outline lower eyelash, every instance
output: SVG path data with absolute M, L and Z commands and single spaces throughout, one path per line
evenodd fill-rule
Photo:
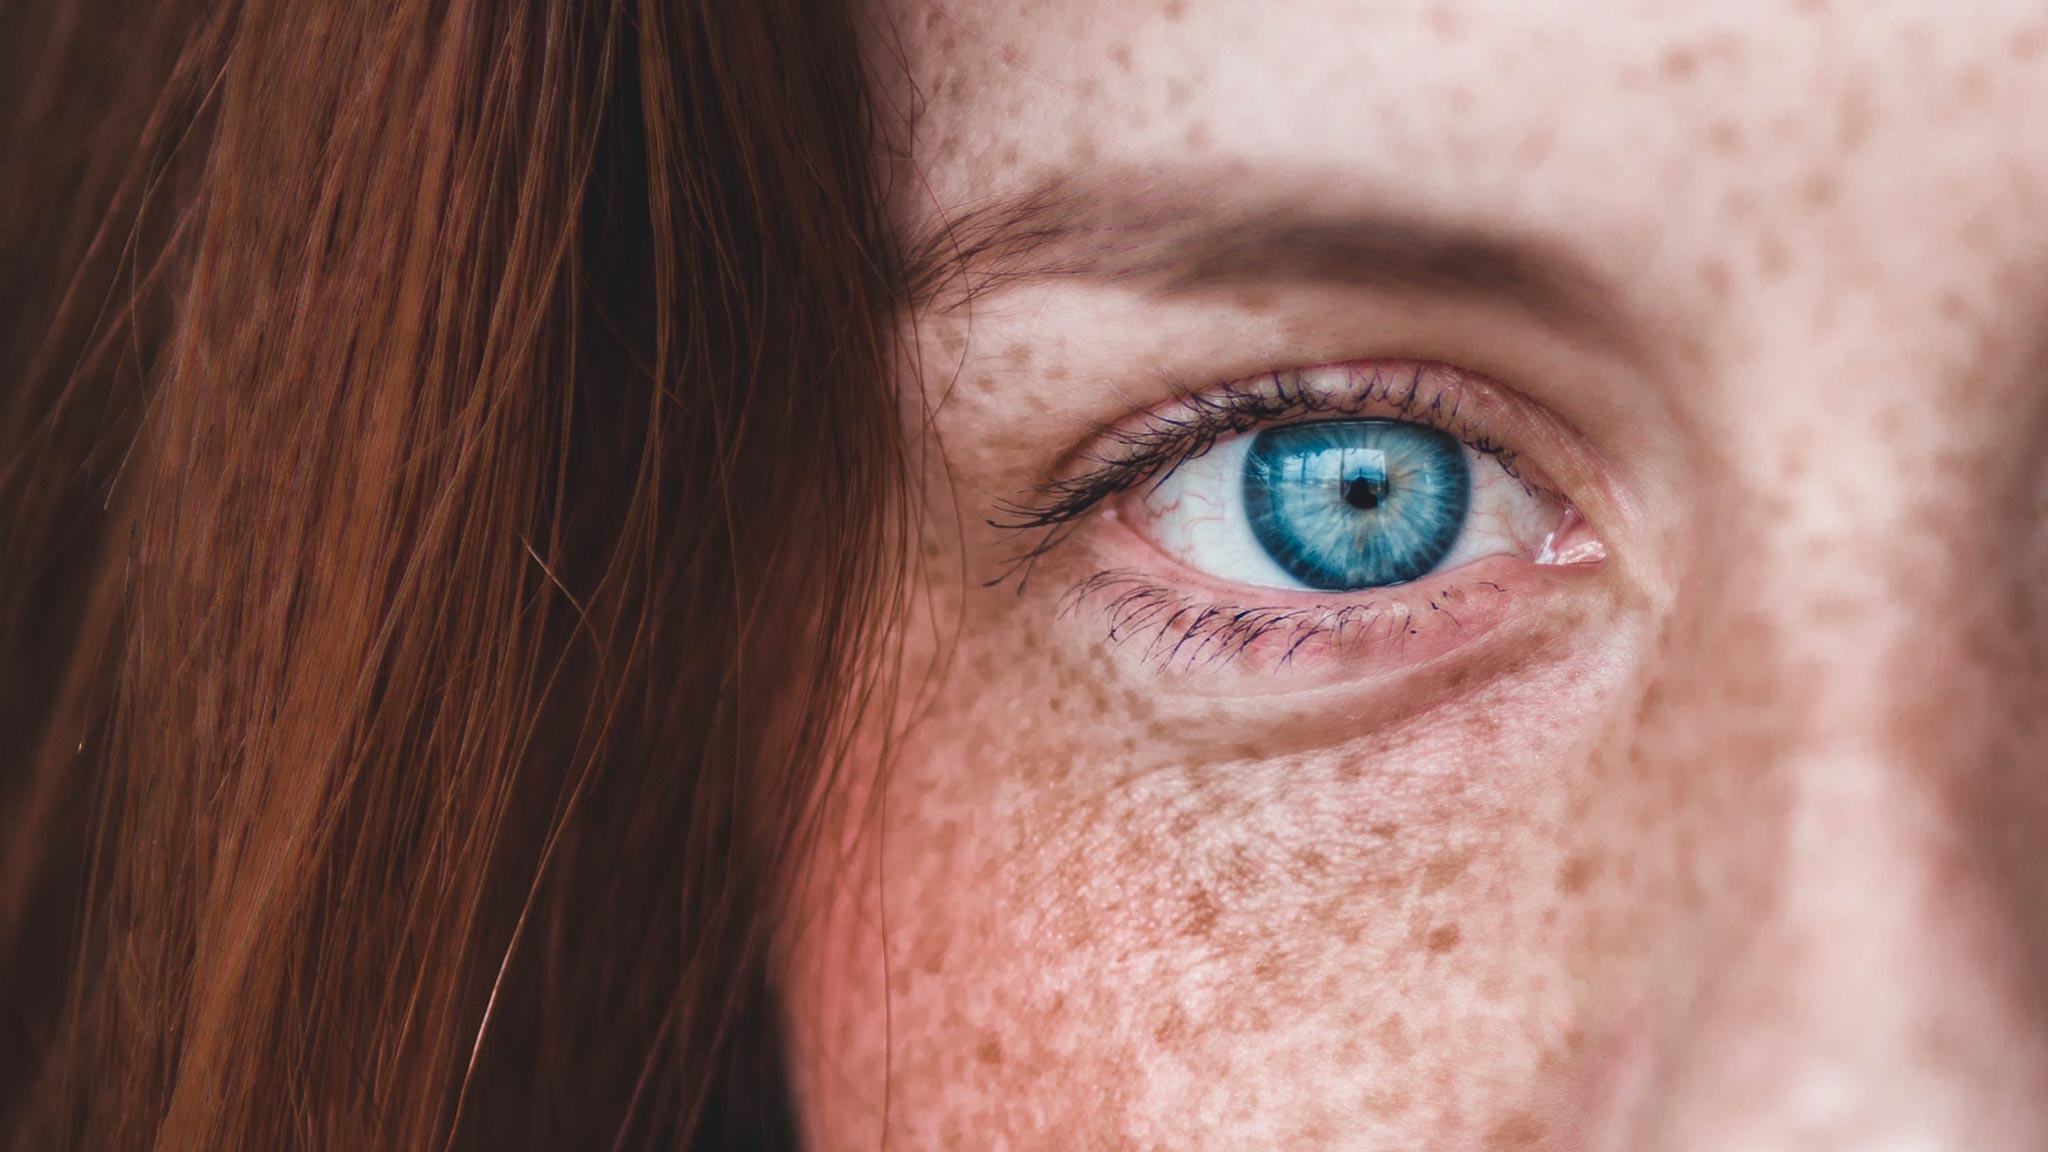
M 1423 625 L 1441 619 L 1463 629 L 1454 609 L 1434 596 L 1419 605 L 1395 598 L 1328 607 L 1245 607 L 1210 605 L 1128 568 L 1098 572 L 1072 587 L 1062 599 L 1061 614 L 1076 611 L 1089 601 L 1100 601 L 1111 644 L 1140 644 L 1143 659 L 1163 670 L 1177 665 L 1193 671 L 1224 664 L 1260 645 L 1271 645 L 1275 667 L 1284 667 L 1308 646 L 1322 644 L 1388 649 L 1397 654 Z M 1502 592 L 1501 586 L 1481 581 L 1476 587 Z

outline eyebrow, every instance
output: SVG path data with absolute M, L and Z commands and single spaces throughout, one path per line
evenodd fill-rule
M 1021 283 L 1067 278 L 1140 285 L 1160 295 L 1176 296 L 1212 289 L 1293 283 L 1486 301 L 1518 308 L 1559 326 L 1633 345 L 1637 327 L 1619 291 L 1561 245 L 1552 241 L 1407 214 L 1370 204 L 1343 208 L 1307 207 L 1302 198 L 1277 195 L 1234 201 L 1207 191 L 1222 181 L 1162 182 L 1127 176 L 1085 182 L 1066 175 L 915 230 L 905 248 L 905 296 L 912 305 L 952 311 Z

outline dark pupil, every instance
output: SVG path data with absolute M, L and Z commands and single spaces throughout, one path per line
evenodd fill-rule
M 1352 507 L 1363 510 L 1376 509 L 1388 493 L 1388 484 L 1385 476 L 1366 476 L 1341 481 L 1342 497 Z

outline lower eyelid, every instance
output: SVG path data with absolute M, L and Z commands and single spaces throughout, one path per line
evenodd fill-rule
M 1113 530 L 1093 535 L 1089 553 L 1100 567 L 1068 587 L 1057 614 L 1081 626 L 1133 672 L 1161 678 L 1196 696 L 1258 697 L 1349 684 L 1353 689 L 1406 680 L 1423 669 L 1489 650 L 1534 630 L 1571 628 L 1575 613 L 1562 609 L 1594 584 L 1601 567 L 1598 547 L 1568 563 L 1499 552 L 1446 567 L 1410 583 L 1345 593 L 1233 586 L 1171 558 L 1112 516 Z
M 1582 588 L 1595 566 L 1545 569 L 1511 557 L 1495 557 L 1407 585 L 1337 598 L 1321 594 L 1281 595 L 1257 601 L 1232 601 L 1219 588 L 1177 586 L 1141 569 L 1108 568 L 1082 580 L 1063 597 L 1061 614 L 1100 630 L 1118 659 L 1145 673 L 1165 676 L 1198 694 L 1249 696 L 1291 692 L 1336 683 L 1364 686 L 1401 677 L 1467 649 L 1477 650 L 1540 625 L 1563 626 L 1569 619 L 1551 610 L 1558 594 Z

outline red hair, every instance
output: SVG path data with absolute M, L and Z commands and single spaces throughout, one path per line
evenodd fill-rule
M 764 954 L 774 893 L 811 834 L 816 783 L 838 763 L 848 709 L 877 690 L 878 644 L 897 607 L 906 495 L 886 348 L 898 283 L 870 157 L 874 135 L 850 12 L 800 0 L 575 3 L 570 0 L 260 0 L 135 4 L 52 2 L 12 6 L 0 192 L 0 372 L 0 1138 L 23 1148 L 777 1146 L 790 1138 Z

